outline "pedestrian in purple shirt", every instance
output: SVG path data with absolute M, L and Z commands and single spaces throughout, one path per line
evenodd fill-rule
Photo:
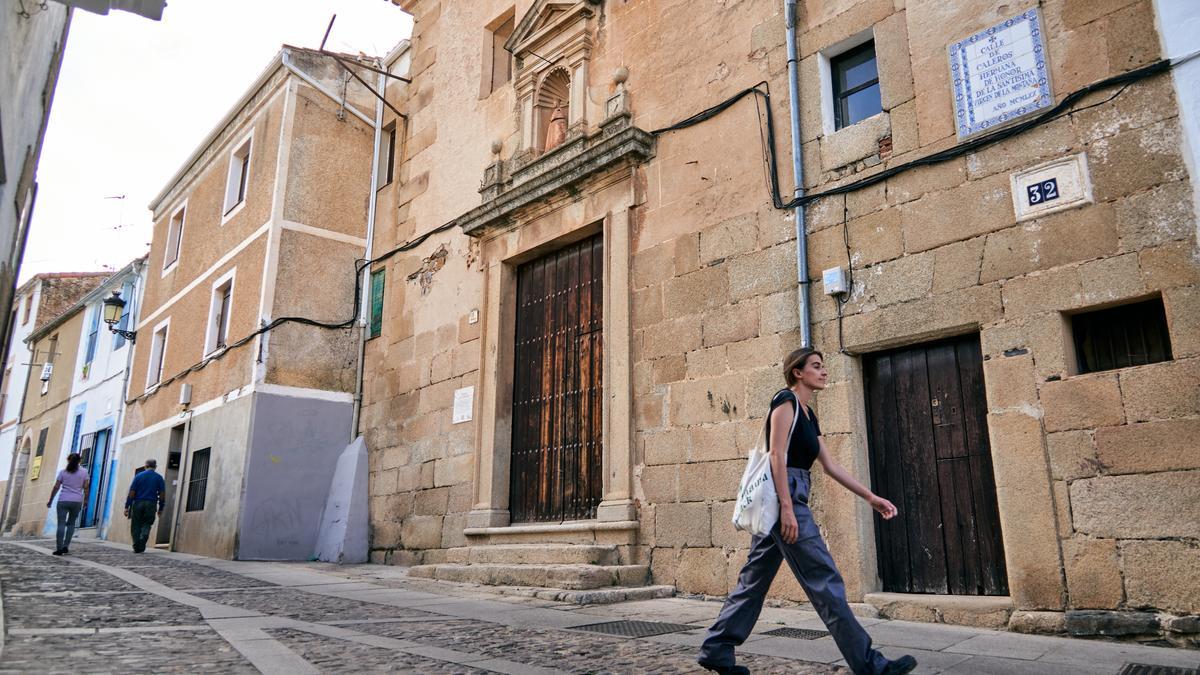
M 56 548 L 53 555 L 63 555 L 69 553 L 68 548 L 74 533 L 76 520 L 87 498 L 89 479 L 87 471 L 80 467 L 81 456 L 77 453 L 70 453 L 67 458 L 67 467 L 59 472 L 46 507 L 50 508 L 56 495 L 58 495 L 57 514 Z

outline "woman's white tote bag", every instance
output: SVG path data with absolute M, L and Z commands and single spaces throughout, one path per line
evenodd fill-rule
M 733 512 L 732 522 L 736 529 L 747 532 L 754 536 L 762 536 L 769 533 L 778 520 L 780 504 L 773 480 L 766 435 L 766 422 L 751 450 L 748 463 L 740 483 L 737 500 Z M 799 416 L 798 408 L 788 438 L 789 442 Z

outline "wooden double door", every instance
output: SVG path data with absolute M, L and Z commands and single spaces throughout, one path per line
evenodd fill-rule
M 986 408 L 980 344 L 977 334 L 867 356 L 864 363 L 873 490 L 894 502 L 901 513 L 889 522 L 875 516 L 879 570 L 885 592 L 979 595 L 1007 595 L 1008 588 L 986 420 Z
M 510 486 L 510 513 L 512 522 L 554 522 L 593 518 L 602 495 L 603 309 L 603 243 L 600 234 L 520 266 L 517 273 L 514 376 Z

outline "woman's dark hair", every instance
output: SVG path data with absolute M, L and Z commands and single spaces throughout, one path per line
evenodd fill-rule
M 78 453 L 70 453 L 67 457 L 67 461 L 66 470 L 71 473 L 73 473 L 77 471 L 80 465 L 81 457 Z
M 787 386 L 791 387 L 798 381 L 794 374 L 794 370 L 798 369 L 802 370 L 805 366 L 808 360 L 815 355 L 823 359 L 823 353 L 812 348 L 806 347 L 794 351 L 789 354 L 784 361 L 784 376 Z

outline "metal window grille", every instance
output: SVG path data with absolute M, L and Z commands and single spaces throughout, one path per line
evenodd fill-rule
M 840 129 L 882 112 L 876 55 L 873 40 L 830 59 L 830 64 L 833 87 L 836 129 Z
M 1087 373 L 1167 361 L 1173 359 L 1165 312 L 1161 298 L 1074 315 L 1070 317 L 1079 373 Z
M 186 512 L 204 510 L 210 461 L 211 448 L 205 448 L 193 452 L 191 472 L 188 481 L 188 492 L 186 506 Z

